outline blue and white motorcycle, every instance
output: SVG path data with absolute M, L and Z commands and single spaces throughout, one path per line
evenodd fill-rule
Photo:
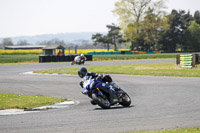
M 93 78 L 90 76 L 85 76 L 82 80 L 83 85 L 83 89 L 82 91 L 83 93 L 86 89 L 87 91 L 87 95 L 92 99 L 91 102 L 94 105 L 98 104 L 101 108 L 105 109 L 109 109 L 112 105 L 119 104 L 125 107 L 126 107 L 130 106 L 131 102 L 131 99 L 128 94 L 124 91 L 112 81 L 112 78 L 108 75 L 106 75 L 100 79 Z M 110 80 L 107 80 L 108 79 Z

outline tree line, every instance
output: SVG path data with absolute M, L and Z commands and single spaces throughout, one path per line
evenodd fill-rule
M 107 25 L 108 33 L 104 35 L 99 33 L 92 35 L 92 39 L 95 45 L 100 44 L 106 45 L 109 51 L 110 45 L 115 47 L 113 48 L 117 51 L 117 45 L 122 43 L 125 45 L 129 45 L 130 50 L 142 50 L 146 51 L 153 50 L 162 50 L 166 52 L 174 52 L 178 50 L 181 51 L 200 51 L 200 12 L 196 11 L 193 16 L 189 11 L 187 12 L 183 10 L 172 10 L 170 14 L 167 14 L 165 11 L 166 7 L 165 0 L 159 0 L 155 1 L 149 0 L 120 0 L 115 3 L 115 8 L 112 13 L 116 14 L 119 18 L 119 26 L 115 25 L 116 24 Z
M 80 49 L 89 49 L 87 48 L 93 49 L 104 48 L 104 46 L 99 46 L 101 45 L 95 46 L 93 45 L 91 41 L 87 40 L 78 40 L 79 42 L 79 44 L 69 42 L 65 42 L 62 40 L 56 38 L 46 41 L 39 42 L 36 44 L 29 43 L 27 40 L 20 40 L 16 43 L 13 43 L 12 39 L 10 38 L 3 38 L 1 42 L 0 43 L 0 49 L 4 49 L 7 46 L 20 46 L 41 45 L 45 46 L 48 45 L 61 45 L 65 47 L 67 49 L 75 49 L 75 47 L 78 47 Z

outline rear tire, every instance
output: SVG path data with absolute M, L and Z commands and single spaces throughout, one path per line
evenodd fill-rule
M 92 96 L 92 98 L 96 104 L 98 104 L 101 108 L 105 109 L 109 109 L 111 105 L 110 104 L 109 100 L 106 98 L 104 98 L 96 93 L 93 93 Z
M 127 95 L 129 94 L 122 94 L 121 99 L 122 97 L 122 102 L 120 102 L 118 103 L 122 105 L 122 106 L 126 107 L 130 106 L 131 102 L 131 98 Z

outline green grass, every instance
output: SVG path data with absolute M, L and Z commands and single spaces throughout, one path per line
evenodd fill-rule
M 156 59 L 161 58 L 159 59 L 168 58 L 174 58 L 175 60 L 176 54 L 174 53 L 172 54 L 142 54 L 126 55 L 93 55 L 93 60 L 121 60 L 138 59 Z M 35 54 L 27 54 L 23 55 L 0 55 L 0 62 L 1 64 L 6 63 L 13 63 L 30 62 L 35 62 L 33 63 L 37 62 L 38 64 L 39 60 L 39 55 Z
M 128 132 L 126 133 L 200 133 L 200 128 L 184 128 L 182 129 L 169 129 L 165 130 L 153 131 L 142 131 Z
M 0 93 L 0 109 L 11 109 L 15 108 L 22 109 L 30 109 L 36 107 L 44 106 L 49 105 L 60 102 L 66 101 L 66 99 L 52 97 L 40 96 L 25 95 L 9 94 L 4 94 Z
M 123 60 L 138 59 L 157 59 L 170 58 L 174 58 L 175 60 L 177 53 L 168 53 L 170 54 L 166 53 L 161 53 L 163 54 L 140 54 L 124 55 L 93 55 L 93 59 L 96 60 Z
M 101 66 L 97 66 L 87 67 L 88 71 L 90 72 L 94 72 L 108 74 L 118 74 L 137 75 L 144 75 L 163 76 L 169 76 L 188 77 L 200 77 L 200 70 L 198 66 L 198 68 L 190 69 L 181 68 L 174 63 L 151 63 L 149 64 L 137 64 L 119 65 Z M 60 74 L 77 74 L 77 69 L 78 71 L 79 67 L 75 68 L 66 68 L 54 69 L 38 71 L 34 71 L 37 73 L 47 73 L 51 74 L 55 73 Z
M 12 63 L 27 62 L 39 62 L 39 55 L 33 54 L 29 54 L 25 55 L 0 55 L 0 63 Z

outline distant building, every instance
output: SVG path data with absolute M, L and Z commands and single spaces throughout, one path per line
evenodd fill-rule
M 8 50 L 8 49 L 13 50 L 26 49 L 42 49 L 46 46 L 41 45 L 37 46 L 33 45 L 27 45 L 25 46 L 5 46 L 5 48 L 3 49 Z
M 44 47 L 43 50 L 43 55 L 56 55 L 57 52 L 56 51 L 58 50 L 62 53 L 60 55 L 65 55 L 65 47 L 64 47 L 61 45 L 48 45 Z M 61 51 L 62 49 L 62 52 Z

